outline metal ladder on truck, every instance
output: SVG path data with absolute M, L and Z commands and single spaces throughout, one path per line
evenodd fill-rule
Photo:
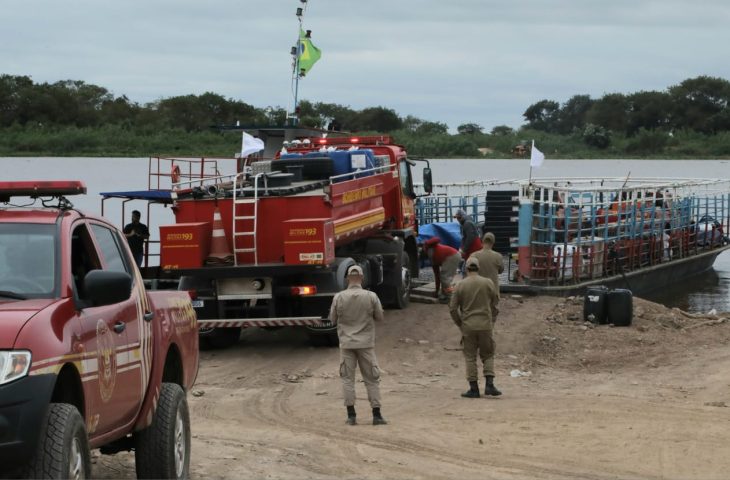
M 258 206 L 258 188 L 259 178 L 265 174 L 262 173 L 256 174 L 253 181 L 254 193 L 253 198 L 248 198 L 242 195 L 238 195 L 239 178 L 244 173 L 240 173 L 235 176 L 233 192 L 233 207 L 232 224 L 234 260 L 234 265 L 238 266 L 238 253 L 252 253 L 254 257 L 254 264 L 258 266 L 257 245 L 257 228 Z M 252 215 L 239 215 L 239 205 L 253 205 L 253 210 Z M 239 237 L 244 238 L 251 238 L 252 242 L 252 247 L 239 248 L 237 240 Z M 252 230 L 239 230 L 237 227 L 238 222 L 252 221 Z

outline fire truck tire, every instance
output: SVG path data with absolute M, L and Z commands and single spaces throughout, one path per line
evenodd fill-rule
M 137 478 L 180 479 L 189 478 L 190 449 L 191 443 L 189 412 L 184 391 L 179 385 L 172 383 L 163 383 L 160 394 L 158 405 L 151 426 L 135 434 L 135 455 Z
M 308 330 L 309 339 L 312 346 L 319 347 L 339 347 L 339 339 L 336 328 L 328 331 Z
M 409 264 L 410 266 L 410 261 L 408 253 L 404 252 L 402 254 L 400 266 L 400 280 L 395 288 L 395 300 L 392 306 L 397 309 L 403 309 L 407 308 L 410 302 L 411 278 Z
M 51 403 L 47 413 L 45 421 L 42 425 L 36 452 L 31 460 L 25 473 L 26 478 L 62 479 L 71 478 L 89 478 L 91 474 L 90 449 L 83 419 L 75 406 L 63 403 Z
M 201 332 L 199 336 L 200 348 L 205 350 L 210 349 L 226 349 L 238 343 L 241 336 L 241 327 L 235 328 L 214 328 L 205 332 Z

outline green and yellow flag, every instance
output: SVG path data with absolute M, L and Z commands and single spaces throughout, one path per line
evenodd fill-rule
M 312 44 L 311 40 L 304 31 L 300 29 L 299 49 L 299 56 L 298 61 L 300 74 L 304 76 L 321 57 L 321 51 Z

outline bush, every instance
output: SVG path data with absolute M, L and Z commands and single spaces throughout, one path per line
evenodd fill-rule
M 627 142 L 625 149 L 626 152 L 632 154 L 662 154 L 668 143 L 670 138 L 668 133 L 666 132 L 654 130 L 648 130 L 641 128 L 633 138 Z
M 601 149 L 605 149 L 611 144 L 611 132 L 602 126 L 588 123 L 582 133 L 582 138 L 587 145 Z

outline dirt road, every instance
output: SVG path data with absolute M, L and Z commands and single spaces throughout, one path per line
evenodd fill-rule
M 629 328 L 584 325 L 581 303 L 550 298 L 510 299 L 504 299 L 497 328 L 497 384 L 505 394 L 500 398 L 462 399 L 459 395 L 466 387 L 457 330 L 442 305 L 413 305 L 404 312 L 390 311 L 378 329 L 377 351 L 382 369 L 383 414 L 391 424 L 377 427 L 368 424 L 370 413 L 362 383 L 357 383 L 359 426 L 346 427 L 338 375 L 338 349 L 311 348 L 301 331 L 246 332 L 238 347 L 218 352 L 204 352 L 195 391 L 203 396 L 189 396 L 193 433 L 192 475 L 196 478 L 265 478 L 269 479 L 346 478 L 614 479 L 619 478 L 673 479 L 726 479 L 730 473 L 730 400 L 730 321 L 716 323 L 717 317 L 695 318 L 635 299 L 635 324 Z M 94 456 L 95 478 L 134 478 L 134 459 L 130 453 L 108 457 Z M 529 376 L 511 377 L 511 370 L 529 371 Z

